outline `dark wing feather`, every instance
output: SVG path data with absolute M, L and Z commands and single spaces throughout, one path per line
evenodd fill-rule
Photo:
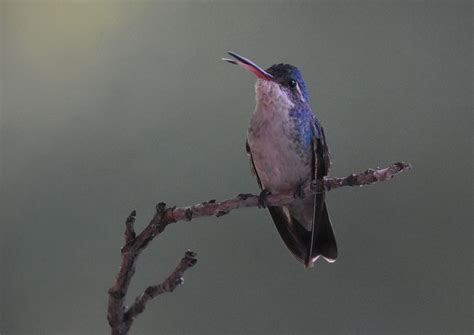
M 315 195 L 313 216 L 310 247 L 310 251 L 307 256 L 306 262 L 306 266 L 310 266 L 314 258 L 321 255 L 328 261 L 333 262 L 337 257 L 337 245 L 325 202 L 325 193 L 322 192 Z M 316 180 L 321 180 L 328 174 L 330 163 L 329 149 L 326 141 L 324 131 L 317 118 L 315 118 L 313 131 L 314 135 L 313 139 L 313 169 L 312 174 Z
M 313 148 L 314 156 L 313 163 L 314 161 L 313 167 L 315 168 L 313 171 L 313 176 L 317 179 L 321 179 L 328 174 L 330 165 L 330 158 L 329 149 L 326 140 L 323 128 L 317 118 L 315 118 L 314 127 L 314 133 Z
M 260 179 L 258 175 L 254 164 L 253 159 L 248 141 L 246 141 L 246 151 L 249 157 L 250 166 L 252 174 L 256 176 L 258 184 L 261 190 L 263 190 L 263 187 L 261 183 Z

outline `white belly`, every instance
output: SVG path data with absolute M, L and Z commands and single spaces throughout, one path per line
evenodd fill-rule
M 272 192 L 282 192 L 293 191 L 302 183 L 311 180 L 311 170 L 308 165 L 298 152 L 296 145 L 292 139 L 292 124 L 284 111 L 273 111 L 273 115 L 269 115 L 268 111 L 259 111 L 258 107 L 252 118 L 248 134 L 248 141 L 256 171 L 264 188 Z

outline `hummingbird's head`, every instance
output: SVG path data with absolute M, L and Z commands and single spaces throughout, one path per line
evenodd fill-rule
M 228 52 L 234 59 L 222 58 L 227 62 L 238 65 L 247 70 L 253 73 L 257 76 L 256 89 L 256 100 L 265 104 L 286 104 L 292 106 L 300 104 L 304 104 L 308 102 L 308 93 L 301 74 L 297 67 L 289 64 L 276 64 L 265 70 L 261 68 L 253 62 L 248 59 L 233 52 Z

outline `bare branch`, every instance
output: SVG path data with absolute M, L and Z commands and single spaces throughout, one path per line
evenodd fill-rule
M 215 200 L 205 202 L 189 207 L 182 207 L 167 211 L 165 214 L 166 221 L 170 222 L 185 221 L 189 221 L 194 218 L 206 216 L 215 216 L 219 217 L 226 214 L 235 209 L 246 207 L 258 207 L 259 196 L 251 194 L 239 194 L 237 197 L 219 202 L 215 202 Z M 376 182 L 385 181 L 390 179 L 397 174 L 411 169 L 410 165 L 402 162 L 398 162 L 386 168 L 369 169 L 363 172 L 356 174 L 352 174 L 344 178 L 325 177 L 322 185 L 315 183 L 307 186 L 304 190 L 305 196 L 313 195 L 317 192 L 322 190 L 322 186 L 327 191 L 346 186 L 362 186 L 372 184 Z M 266 198 L 268 206 L 279 206 L 287 204 L 295 200 L 294 193 L 289 193 L 285 194 L 271 194 Z
M 129 329 L 125 320 L 124 315 L 126 308 L 124 304 L 126 295 L 133 275 L 134 275 L 137 258 L 141 252 L 154 237 L 162 232 L 168 223 L 163 217 L 167 206 L 163 203 L 159 203 L 156 207 L 155 215 L 145 229 L 136 237 L 133 228 L 133 224 L 135 220 L 136 211 L 132 211 L 126 220 L 125 243 L 121 250 L 122 254 L 121 265 L 114 284 L 109 290 L 109 300 L 107 317 L 112 330 L 112 335 L 123 335 L 127 334 Z
M 135 302 L 124 312 L 124 321 L 129 329 L 135 317 L 144 311 L 147 302 L 161 294 L 168 292 L 173 292 L 175 288 L 184 283 L 184 280 L 182 276 L 185 271 L 196 264 L 197 260 L 195 257 L 196 255 L 193 251 L 188 250 L 180 261 L 175 269 L 161 284 L 148 287 L 143 293 L 143 294 L 136 298 Z
M 183 282 L 181 277 L 186 270 L 194 265 L 197 261 L 193 252 L 188 251 L 175 269 L 161 284 L 148 287 L 135 301 L 128 309 L 124 303 L 131 280 L 135 272 L 136 261 L 139 255 L 156 236 L 162 233 L 168 224 L 179 221 L 190 221 L 195 218 L 207 216 L 214 216 L 219 217 L 225 215 L 238 208 L 259 206 L 259 196 L 251 194 L 240 194 L 236 197 L 220 202 L 211 200 L 187 207 L 172 207 L 168 209 L 164 203 L 157 204 L 155 214 L 149 223 L 141 233 L 135 235 L 134 226 L 136 212 L 132 211 L 126 220 L 125 239 L 125 244 L 122 249 L 122 257 L 119 272 L 113 285 L 109 290 L 109 300 L 107 317 L 112 330 L 112 335 L 127 335 L 135 317 L 143 311 L 147 302 L 162 293 L 171 292 Z M 323 181 L 313 182 L 304 189 L 304 196 L 313 195 L 324 190 L 328 191 L 345 186 L 362 186 L 390 179 L 397 174 L 409 170 L 411 165 L 400 162 L 385 168 L 369 169 L 363 172 L 342 178 L 325 177 Z M 294 193 L 286 194 L 269 194 L 266 200 L 268 206 L 280 206 L 294 201 Z

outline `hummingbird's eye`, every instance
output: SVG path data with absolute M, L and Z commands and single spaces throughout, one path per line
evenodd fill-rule
M 294 80 L 292 79 L 288 82 L 288 86 L 291 88 L 295 88 L 297 84 L 298 83 Z

